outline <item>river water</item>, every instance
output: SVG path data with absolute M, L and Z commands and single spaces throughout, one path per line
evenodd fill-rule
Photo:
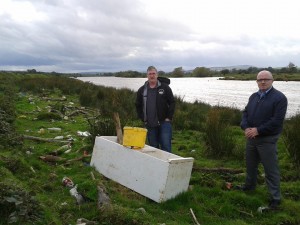
M 257 87 L 256 81 L 236 81 L 220 80 L 216 77 L 211 77 L 207 78 L 170 78 L 171 82 L 170 86 L 172 89 L 174 95 L 183 99 L 184 101 L 189 102 L 199 101 L 215 106 L 217 105 L 222 106 L 227 106 L 237 108 L 242 110 L 245 106 L 250 95 L 258 90 Z M 147 79 L 145 78 L 131 78 L 109 77 L 78 77 L 77 79 L 87 82 L 90 82 L 99 85 L 118 88 L 126 88 L 137 91 L 140 86 L 142 86 Z M 283 81 L 274 81 L 273 86 L 285 94 L 288 99 L 287 119 L 288 118 L 300 112 L 300 82 L 290 81 L 287 82 Z

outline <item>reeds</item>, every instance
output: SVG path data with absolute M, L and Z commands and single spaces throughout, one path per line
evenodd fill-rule
M 286 146 L 286 148 L 291 160 L 296 168 L 300 171 L 300 131 L 299 133 L 300 127 L 300 114 L 298 114 L 285 121 L 283 132 L 283 140 Z

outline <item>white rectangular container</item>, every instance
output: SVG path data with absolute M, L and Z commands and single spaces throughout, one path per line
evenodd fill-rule
M 194 159 L 190 157 L 188 158 L 184 158 L 147 145 L 140 150 L 134 150 L 123 146 L 117 143 L 117 136 L 101 136 L 96 138 L 91 160 L 91 165 L 95 167 L 95 169 L 106 177 L 111 179 L 134 191 L 151 199 L 158 203 L 173 198 L 180 193 L 187 191 L 189 184 Z

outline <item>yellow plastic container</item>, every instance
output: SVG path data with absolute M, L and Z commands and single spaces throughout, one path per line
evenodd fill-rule
M 132 148 L 137 149 L 142 148 L 145 146 L 147 130 L 148 129 L 136 127 L 131 127 L 125 126 L 123 129 L 123 146 L 131 147 Z

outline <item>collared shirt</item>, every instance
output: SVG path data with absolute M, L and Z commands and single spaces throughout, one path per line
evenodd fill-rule
M 272 88 L 272 85 L 267 91 L 263 92 L 260 90 L 256 93 L 260 96 L 260 99 L 264 98 L 267 94 Z

